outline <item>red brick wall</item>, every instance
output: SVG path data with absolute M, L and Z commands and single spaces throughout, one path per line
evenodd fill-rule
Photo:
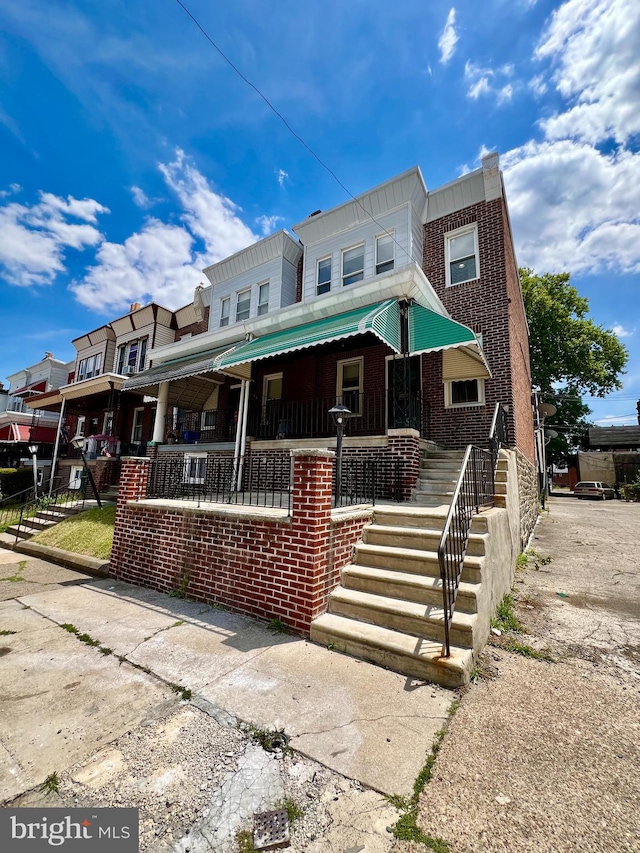
M 331 522 L 331 483 L 333 455 L 321 452 L 299 451 L 295 458 L 292 514 L 290 519 L 270 520 L 240 516 L 227 510 L 217 513 L 190 508 L 151 507 L 127 503 L 146 494 L 148 460 L 124 459 L 111 562 L 111 574 L 116 578 L 166 592 L 184 588 L 187 597 L 210 603 L 221 603 L 236 610 L 267 619 L 278 618 L 296 630 L 307 633 L 312 619 L 326 609 L 327 596 L 338 582 L 341 568 L 349 561 L 353 547 L 370 515 L 366 510 L 359 517 Z
M 531 459 L 533 451 L 533 428 L 530 413 L 530 382 L 528 366 L 528 346 L 511 237 L 504 199 L 478 203 L 425 225 L 424 254 L 424 271 L 453 318 L 483 334 L 483 345 L 493 376 L 485 381 L 485 406 L 466 409 L 445 409 L 441 353 L 431 354 L 423 358 L 423 392 L 428 412 L 429 438 L 447 447 L 458 448 L 468 443 L 486 443 L 495 405 L 498 401 L 509 406 L 508 421 L 511 443 L 515 443 Z M 446 288 L 445 234 L 471 223 L 477 223 L 479 248 L 480 279 Z

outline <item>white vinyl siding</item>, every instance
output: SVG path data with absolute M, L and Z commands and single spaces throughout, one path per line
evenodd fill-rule
M 237 318 L 236 307 L 238 295 L 245 291 L 249 291 L 250 295 L 249 317 L 244 319 L 252 319 L 259 315 L 260 296 L 259 287 L 269 281 L 269 312 L 295 303 L 297 272 L 296 267 L 284 258 L 280 257 L 243 272 L 228 280 L 214 285 L 209 324 L 210 331 L 214 331 L 224 326 L 230 326 L 243 320 Z M 222 306 L 228 297 L 231 301 L 229 323 L 223 323 Z

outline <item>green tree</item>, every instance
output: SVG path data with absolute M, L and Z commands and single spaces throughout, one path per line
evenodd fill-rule
M 520 277 L 530 335 L 530 355 L 533 386 L 540 389 L 543 397 L 554 402 L 558 410 L 550 421 L 557 429 L 558 437 L 550 441 L 547 451 L 549 461 L 563 462 L 578 448 L 590 424 L 587 419 L 590 409 L 580 398 L 585 394 L 602 397 L 623 386 L 619 378 L 628 360 L 628 351 L 613 332 L 598 325 L 588 316 L 589 302 L 571 285 L 569 273 L 536 275 L 530 268 L 520 268 Z

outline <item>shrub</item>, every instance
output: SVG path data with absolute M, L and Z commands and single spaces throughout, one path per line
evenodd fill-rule
M 17 494 L 33 486 L 33 469 L 25 467 L 18 469 L 0 469 L 0 494 L 4 498 Z

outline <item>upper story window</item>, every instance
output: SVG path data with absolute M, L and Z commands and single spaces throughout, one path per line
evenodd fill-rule
M 220 310 L 220 327 L 225 327 L 229 325 L 230 317 L 230 296 L 225 298 L 221 299 Z
M 268 313 L 269 303 L 269 282 L 260 284 L 258 288 L 258 310 L 257 312 L 259 316 Z
M 118 347 L 117 366 L 116 370 L 118 374 L 123 375 L 132 374 L 144 370 L 145 366 L 148 342 L 148 338 L 146 337 L 141 339 L 122 344 Z
M 477 226 L 475 224 L 445 235 L 446 247 L 446 282 L 447 286 L 458 284 L 477 279 L 479 275 Z
M 364 244 L 360 245 L 342 252 L 342 285 L 346 286 L 363 280 L 364 276 Z
M 332 259 L 331 257 L 327 257 L 317 261 L 317 295 L 321 295 L 330 291 L 331 285 Z
M 392 235 L 387 234 L 376 237 L 376 273 L 377 275 L 394 269 L 394 239 Z
M 250 314 L 251 294 L 251 289 L 241 291 L 237 294 L 236 317 L 237 322 L 249 319 Z
M 78 367 L 78 373 L 76 381 L 82 381 L 101 374 L 102 362 L 102 353 L 98 353 L 80 360 Z

